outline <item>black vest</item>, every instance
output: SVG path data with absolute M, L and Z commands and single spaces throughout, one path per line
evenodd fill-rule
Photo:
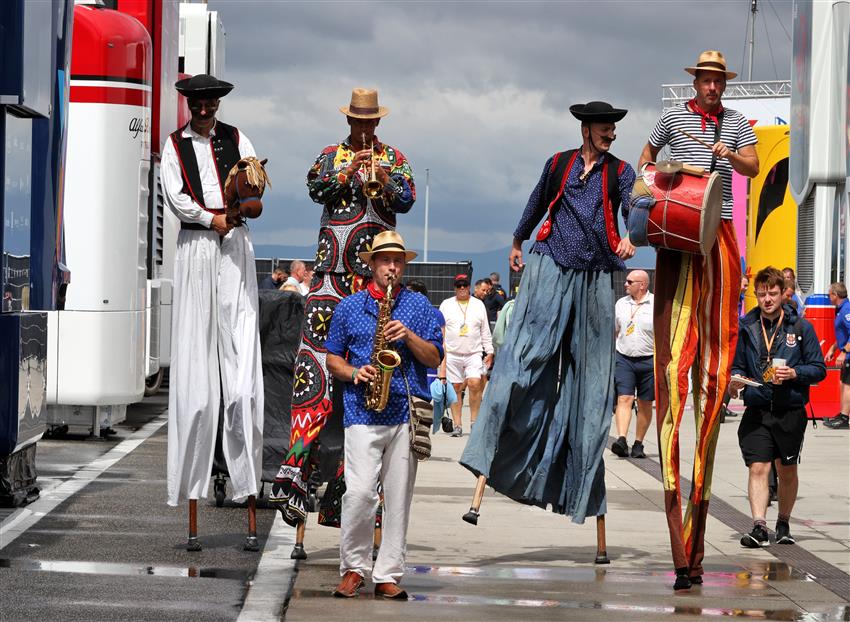
M 215 133 L 211 138 L 211 146 L 218 176 L 219 184 L 223 198 L 225 182 L 230 171 L 240 159 L 238 146 L 239 140 L 239 133 L 236 127 L 217 121 L 215 127 Z M 180 163 L 183 181 L 182 191 L 190 196 L 200 205 L 206 209 L 198 165 L 191 138 L 181 136 L 186 126 L 172 133 L 170 137 L 173 142 Z M 217 210 L 207 210 L 216 213 L 224 213 Z

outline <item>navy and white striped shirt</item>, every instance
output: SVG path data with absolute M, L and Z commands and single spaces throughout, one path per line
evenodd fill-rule
M 711 165 L 712 153 L 709 149 L 675 130 L 681 129 L 709 144 L 714 144 L 715 124 L 711 121 L 707 121 L 705 131 L 702 130 L 702 117 L 688 108 L 686 103 L 665 109 L 649 136 L 649 144 L 659 149 L 665 145 L 670 145 L 670 159 L 700 167 L 708 171 Z M 720 139 L 731 151 L 738 151 L 743 147 L 757 144 L 757 139 L 752 128 L 745 117 L 740 112 L 724 107 Z M 717 159 L 715 169 L 723 180 L 723 203 L 721 215 L 723 219 L 733 219 L 732 175 L 733 169 L 728 159 Z

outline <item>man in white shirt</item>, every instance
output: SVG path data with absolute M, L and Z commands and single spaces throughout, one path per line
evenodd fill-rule
M 306 270 L 306 266 L 304 262 L 299 260 L 295 260 L 290 263 L 290 267 L 289 269 L 290 275 L 284 283 L 283 286 L 290 286 L 293 291 L 297 291 L 303 295 L 307 295 L 308 289 L 303 283 L 304 277 Z
M 187 98 L 192 121 L 169 136 L 163 150 L 161 177 L 165 202 L 182 223 L 175 256 L 168 434 L 167 501 L 172 507 L 188 498 L 190 520 L 188 550 L 201 550 L 197 535 L 197 499 L 207 498 L 221 405 L 224 418 L 222 445 L 235 501 L 248 500 L 249 512 L 253 515 L 262 462 L 263 413 L 264 404 L 258 320 L 258 291 L 254 252 L 247 227 L 230 227 L 225 216 L 224 183 L 231 168 L 243 157 L 256 156 L 251 142 L 237 128 L 219 122 L 215 117 L 220 101 L 234 86 L 203 73 L 177 82 L 175 88 Z M 259 550 L 255 530 L 250 527 L 246 550 Z
M 446 377 L 453 385 L 458 395 L 461 395 L 465 385 L 469 392 L 470 421 L 473 425 L 479 412 L 484 385 L 481 352 L 485 353 L 484 368 L 491 368 L 493 358 L 493 349 L 490 328 L 484 303 L 480 299 L 470 296 L 470 280 L 467 274 L 458 274 L 454 280 L 456 295 L 443 301 L 439 307 L 446 321 L 445 331 L 446 355 L 443 361 L 440 376 Z M 452 415 L 454 426 L 452 437 L 462 437 L 461 413 L 462 409 L 461 399 L 452 406 Z
M 617 397 L 615 420 L 618 437 L 611 447 L 612 452 L 619 457 L 627 457 L 629 453 L 627 438 L 635 396 L 637 393 L 637 416 L 635 440 L 631 450 L 631 458 L 645 458 L 643 440 L 651 422 L 654 393 L 654 366 L 653 295 L 649 291 L 649 275 L 641 269 L 629 272 L 625 282 L 626 295 L 618 300 L 615 306 L 616 346 L 615 369 L 615 382 Z

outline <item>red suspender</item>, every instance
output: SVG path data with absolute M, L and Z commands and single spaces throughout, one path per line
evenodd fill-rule
M 537 234 L 536 239 L 542 241 L 548 238 L 551 233 L 553 219 L 555 208 L 563 195 L 564 189 L 570 173 L 578 154 L 578 150 L 575 150 L 572 155 L 567 165 L 560 183 L 558 192 L 548 206 L 548 215 Z M 558 160 L 561 154 L 560 152 L 554 156 L 550 172 L 556 171 Z
M 605 220 L 605 227 L 609 245 L 612 252 L 616 253 L 617 248 L 621 240 L 615 223 L 616 215 L 615 206 L 611 205 L 608 189 L 608 166 L 603 166 L 602 175 L 603 209 Z M 623 172 L 625 165 L 625 161 L 620 161 L 618 169 L 618 178 Z

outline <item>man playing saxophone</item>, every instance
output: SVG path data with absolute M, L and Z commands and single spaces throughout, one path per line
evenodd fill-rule
M 385 231 L 375 237 L 370 251 L 359 253 L 360 260 L 369 265 L 374 278 L 364 290 L 344 298 L 336 307 L 326 341 L 328 370 L 336 378 L 345 383 L 343 425 L 345 429 L 344 457 L 346 490 L 342 501 L 340 560 L 341 581 L 333 594 L 338 597 L 356 597 L 370 568 L 376 597 L 406 601 L 407 593 L 396 585 L 403 575 L 407 528 L 417 462 L 410 449 L 409 418 L 409 396 L 431 401 L 426 369 L 438 367 L 443 355 L 441 328 L 427 298 L 400 286 L 406 263 L 416 257 L 416 253 L 405 249 L 402 237 L 394 231 Z M 378 503 L 377 484 L 379 478 L 383 488 L 383 538 L 377 557 L 372 568 L 373 531 Z M 396 367 L 375 365 L 387 350 L 395 350 L 400 360 Z

